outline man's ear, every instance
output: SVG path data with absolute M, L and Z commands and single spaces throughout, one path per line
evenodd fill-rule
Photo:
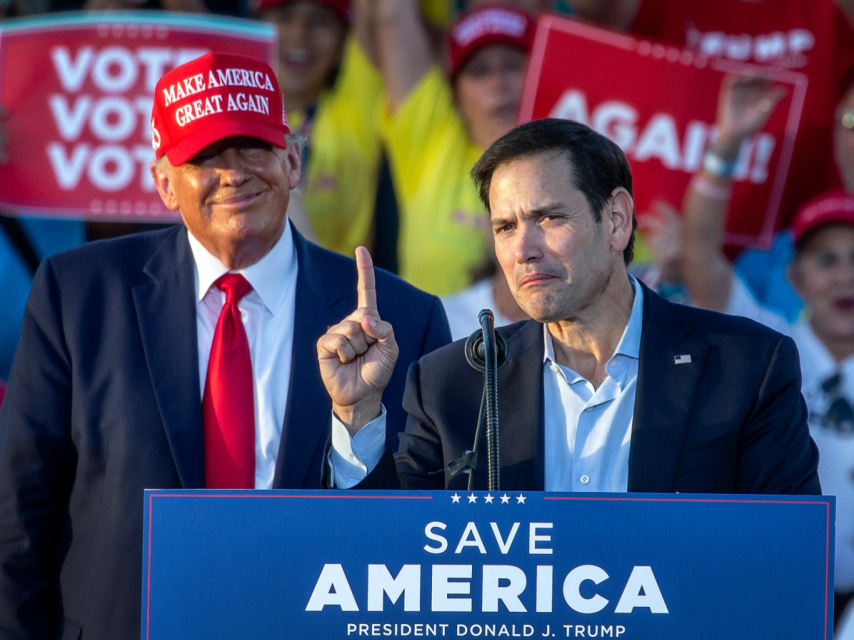
M 162 162 L 155 161 L 150 163 L 150 171 L 152 179 L 159 194 L 165 206 L 172 211 L 178 211 L 179 207 L 177 199 L 172 186 L 171 178 L 173 169 L 167 160 Z
M 288 142 L 284 161 L 285 167 L 288 177 L 289 188 L 293 191 L 299 184 L 301 173 L 301 163 L 302 149 L 300 144 L 293 142 Z
M 617 252 L 622 253 L 628 245 L 633 229 L 634 202 L 632 197 L 624 187 L 618 187 L 612 192 L 609 205 L 610 209 L 611 233 L 611 246 Z

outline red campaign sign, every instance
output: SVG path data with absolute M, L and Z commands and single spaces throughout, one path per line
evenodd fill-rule
M 690 178 L 700 168 L 707 144 L 714 139 L 717 102 L 721 81 L 726 74 L 763 75 L 786 88 L 786 96 L 780 101 L 763 130 L 742 146 L 736 172 L 734 190 L 727 223 L 727 243 L 742 246 L 768 246 L 772 239 L 803 107 L 808 80 L 803 74 L 706 57 L 684 49 L 604 30 L 580 22 L 548 15 L 539 20 L 520 111 L 520 122 L 547 117 L 560 117 L 582 122 L 616 142 L 628 156 L 632 167 L 636 208 L 639 218 L 651 210 L 656 199 L 680 209 Z
M 150 126 L 154 89 L 158 78 L 174 67 L 211 51 L 239 54 L 273 63 L 277 56 L 275 27 L 266 23 L 227 18 L 160 12 L 84 13 L 8 21 L 0 27 L 0 102 L 9 112 L 2 124 L 8 136 L 8 162 L 0 167 L 0 212 L 11 214 L 126 221 L 169 222 L 180 218 L 163 206 L 149 174 L 149 162 L 154 159 Z

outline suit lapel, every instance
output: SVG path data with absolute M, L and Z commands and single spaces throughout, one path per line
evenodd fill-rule
M 193 261 L 185 229 L 181 228 L 170 234 L 143 270 L 151 279 L 132 289 L 145 357 L 162 420 L 182 485 L 186 488 L 204 487 L 204 469 L 200 382 L 199 378 L 194 273 Z
M 499 370 L 499 442 L 501 466 L 501 487 L 509 489 L 533 488 L 537 490 L 544 490 L 544 423 L 542 362 L 543 356 L 543 329 L 540 323 L 529 321 L 508 339 L 509 358 Z M 478 471 L 482 478 L 488 477 L 486 443 L 485 436 L 480 445 L 482 452 L 479 456 L 483 465 Z
M 317 360 L 316 342 L 329 326 L 337 323 L 354 310 L 355 299 L 347 308 L 347 302 L 342 295 L 341 273 L 338 278 L 329 271 L 329 262 L 320 255 L 322 250 L 307 242 L 294 230 L 294 238 L 298 263 L 292 363 L 287 405 L 273 485 L 274 488 L 321 488 L 319 467 L 316 479 L 308 476 L 321 454 L 331 425 L 331 401 L 323 385 Z M 351 288 L 355 293 L 355 278 Z
M 633 492 L 671 492 L 674 483 L 679 456 L 682 449 L 706 353 L 706 346 L 685 337 L 694 326 L 683 321 L 685 315 L 677 306 L 667 302 L 644 286 L 643 324 L 639 358 L 639 369 L 630 449 L 628 491 Z M 680 364 L 676 364 L 676 357 L 690 356 L 690 363 L 683 357 Z

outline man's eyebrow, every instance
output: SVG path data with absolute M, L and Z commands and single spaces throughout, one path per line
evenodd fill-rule
M 557 212 L 563 209 L 562 203 L 554 203 L 542 206 L 534 209 L 525 215 L 528 217 L 539 217 L 553 213 Z
M 563 206 L 562 203 L 553 203 L 551 204 L 544 205 L 530 211 L 523 212 L 522 217 L 528 219 L 533 218 L 537 218 L 563 210 Z M 491 225 L 494 227 L 500 227 L 518 220 L 516 216 L 511 217 L 496 217 L 491 220 Z

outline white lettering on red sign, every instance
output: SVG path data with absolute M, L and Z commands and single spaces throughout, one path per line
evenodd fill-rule
M 692 23 L 687 23 L 685 29 L 687 47 L 706 55 L 723 57 L 740 61 L 749 61 L 789 68 L 805 67 L 807 63 L 806 53 L 814 48 L 816 40 L 814 35 L 811 31 L 801 28 L 751 36 L 746 34 L 729 34 L 719 31 L 702 32 Z
M 49 95 L 48 104 L 59 139 L 47 143 L 45 150 L 58 186 L 64 190 L 73 191 L 85 180 L 101 191 L 113 193 L 126 188 L 137 178 L 143 191 L 151 192 L 155 190 L 147 165 L 155 158 L 151 146 L 160 142 L 153 139 L 149 124 L 155 86 L 160 77 L 172 68 L 205 54 L 206 50 L 191 48 L 106 46 L 101 49 L 87 44 L 74 51 L 65 46 L 52 47 L 49 53 L 60 85 L 60 92 Z M 205 85 L 206 78 L 198 75 L 182 86 L 183 91 Z M 243 83 L 242 75 L 234 84 Z M 208 108 L 203 102 L 202 113 Z M 253 76 L 248 82 L 258 82 Z M 214 108 L 217 101 L 211 98 Z
M 615 142 L 630 157 L 637 161 L 644 162 L 655 160 L 667 168 L 692 174 L 699 169 L 706 146 L 716 137 L 717 131 L 714 124 L 691 120 L 681 133 L 673 115 L 662 113 L 653 114 L 646 123 L 639 123 L 639 114 L 633 106 L 621 101 L 604 101 L 590 111 L 585 93 L 574 88 L 565 91 L 550 113 L 550 117 L 573 120 L 586 125 Z M 768 133 L 760 132 L 742 145 L 736 167 L 734 179 L 759 184 L 767 182 L 770 161 L 777 142 L 775 136 Z

